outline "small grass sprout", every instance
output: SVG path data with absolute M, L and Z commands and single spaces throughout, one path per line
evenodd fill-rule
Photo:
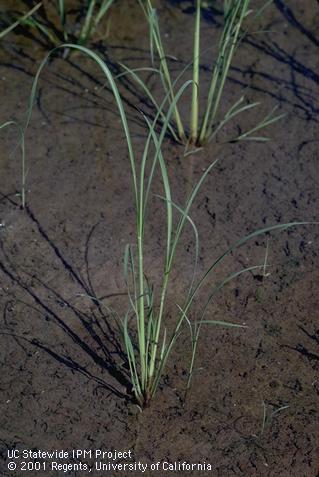
M 259 437 L 261 438 L 264 434 L 267 427 L 270 423 L 274 416 L 290 407 L 289 405 L 279 406 L 276 410 L 272 412 L 268 412 L 267 405 L 263 399 L 262 402 L 262 420 L 261 427 L 260 431 L 258 435 L 254 435 L 254 437 Z

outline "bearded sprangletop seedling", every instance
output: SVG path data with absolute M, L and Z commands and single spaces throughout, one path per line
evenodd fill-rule
M 191 358 L 187 388 L 189 388 L 193 372 L 198 340 L 202 327 L 211 325 L 244 328 L 243 324 L 210 319 L 207 315 L 210 304 L 221 289 L 232 280 L 247 272 L 259 269 L 265 270 L 265 260 L 261 265 L 253 266 L 239 270 L 226 277 L 223 281 L 213 286 L 200 311 L 193 318 L 191 308 L 204 283 L 213 279 L 215 270 L 229 254 L 253 238 L 272 230 L 282 230 L 298 224 L 297 222 L 276 225 L 258 230 L 235 242 L 221 255 L 215 259 L 203 276 L 198 279 L 196 273 L 199 245 L 199 241 L 197 229 L 190 215 L 190 210 L 206 178 L 213 170 L 218 160 L 209 165 L 193 188 L 184 205 L 179 207 L 173 200 L 169 177 L 162 151 L 162 144 L 178 101 L 188 87 L 192 87 L 192 81 L 187 82 L 176 92 L 163 121 L 161 114 L 164 102 L 160 106 L 155 118 L 151 121 L 145 116 L 145 121 L 148 131 L 143 152 L 138 159 L 135 154 L 129 127 L 121 98 L 115 81 L 106 63 L 94 52 L 80 45 L 65 44 L 51 51 L 41 64 L 33 82 L 26 121 L 22 129 L 23 138 L 29 124 L 36 96 L 39 77 L 50 56 L 60 48 L 76 50 L 88 56 L 100 67 L 108 82 L 113 93 L 123 128 L 128 151 L 129 161 L 128 166 L 131 170 L 133 198 L 135 209 L 135 242 L 126 246 L 124 256 L 124 276 L 127 287 L 127 296 L 128 304 L 125 316 L 121 317 L 107 305 L 110 317 L 120 325 L 128 366 L 127 372 L 132 386 L 132 396 L 141 409 L 147 405 L 156 393 L 167 360 L 183 329 L 190 330 L 191 340 Z M 161 286 L 157 290 L 148 282 L 144 263 L 145 225 L 154 177 L 159 172 L 164 190 L 157 196 L 166 209 L 166 239 L 163 248 L 163 268 L 161 276 Z M 183 297 L 179 297 L 176 306 L 176 314 L 171 323 L 167 323 L 167 294 L 171 287 L 171 276 L 177 249 L 186 223 L 191 226 L 195 239 L 194 254 L 195 258 L 194 271 L 189 279 L 190 283 L 188 293 Z M 178 221 L 174 220 L 173 210 L 178 214 Z M 160 118 L 162 123 L 159 134 L 157 132 Z
M 248 17 L 256 18 L 261 15 L 264 10 L 273 0 L 267 1 L 264 6 L 255 12 L 250 7 L 252 2 L 248 0 L 224 0 L 223 5 L 224 24 L 220 36 L 216 56 L 212 61 L 211 78 L 208 90 L 203 93 L 200 80 L 201 9 L 205 2 L 201 0 L 195 0 L 195 18 L 193 44 L 193 57 L 174 81 L 170 68 L 170 54 L 165 50 L 156 9 L 153 7 L 152 0 L 139 0 L 150 29 L 150 46 L 152 63 L 155 71 L 159 73 L 166 96 L 166 103 L 173 105 L 173 124 L 169 124 L 168 130 L 172 138 L 188 147 L 195 148 L 200 147 L 212 141 L 223 127 L 240 114 L 257 107 L 260 102 L 246 103 L 244 95 L 240 97 L 229 109 L 225 114 L 221 116 L 221 105 L 223 101 L 225 86 L 234 57 L 246 33 L 242 26 Z M 175 100 L 177 85 L 187 70 L 192 67 L 192 97 L 190 107 L 190 117 L 189 126 L 187 126 Z M 275 115 L 276 105 L 264 118 L 251 128 L 245 130 L 237 136 L 230 139 L 234 141 L 249 140 L 262 141 L 269 139 L 258 134 L 261 130 L 282 118 L 284 114 Z M 126 74 L 131 73 L 133 77 L 142 88 L 158 111 L 158 105 L 149 89 L 135 71 L 131 70 L 123 65 Z M 201 115 L 199 105 L 200 99 L 204 95 L 204 108 Z M 168 110 L 163 107 L 162 116 Z M 159 68 L 154 68 L 157 62 Z

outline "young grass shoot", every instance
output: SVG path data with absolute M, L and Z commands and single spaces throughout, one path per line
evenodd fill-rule
M 174 81 L 170 69 L 170 57 L 165 50 L 160 29 L 158 15 L 150 0 L 138 0 L 141 6 L 149 25 L 151 58 L 153 66 L 158 61 L 158 68 L 162 84 L 169 104 L 173 106 L 173 120 L 176 133 L 172 135 L 175 140 L 192 148 L 198 148 L 212 141 L 220 130 L 229 122 L 242 113 L 258 106 L 259 102 L 247 103 L 244 96 L 234 103 L 225 115 L 221 116 L 221 106 L 224 96 L 225 86 L 235 54 L 245 35 L 243 27 L 244 22 L 253 12 L 250 8 L 250 0 L 225 0 L 223 4 L 224 24 L 219 39 L 216 57 L 212 63 L 211 72 L 211 77 L 208 91 L 203 92 L 200 80 L 201 36 L 201 10 L 203 2 L 199 0 L 195 0 L 195 18 L 193 44 L 193 58 L 180 74 Z M 190 119 L 189 124 L 185 123 L 175 98 L 178 81 L 192 65 L 192 91 L 190 109 Z M 276 107 L 252 128 L 231 139 L 233 141 L 249 140 L 266 141 L 266 137 L 255 134 L 283 117 L 283 114 L 275 115 Z M 200 100 L 201 95 L 205 96 L 203 112 L 200 111 Z M 152 94 L 148 90 L 147 95 L 157 109 L 157 104 L 153 102 Z M 254 16 L 258 16 L 270 2 L 269 2 Z
M 172 196 L 172 190 L 166 165 L 162 152 L 162 145 L 172 116 L 176 110 L 178 102 L 187 88 L 192 88 L 192 81 L 186 82 L 174 95 L 159 133 L 157 132 L 163 104 L 160 105 L 156 117 L 151 121 L 145 117 L 148 132 L 141 157 L 136 156 L 130 131 L 123 103 L 115 81 L 106 63 L 94 52 L 80 45 L 64 44 L 50 52 L 40 65 L 32 86 L 27 117 L 23 130 L 23 137 L 28 127 L 36 97 L 39 77 L 49 58 L 60 48 L 79 51 L 93 60 L 103 72 L 113 93 L 121 121 L 127 146 L 132 183 L 132 198 L 135 208 L 135 242 L 126 245 L 124 255 L 124 277 L 127 288 L 127 309 L 125 315 L 121 317 L 107 305 L 109 315 L 120 327 L 127 359 L 127 373 L 131 383 L 134 399 L 141 409 L 148 405 L 157 391 L 165 366 L 173 348 L 183 330 L 190 330 L 191 340 L 191 358 L 187 388 L 189 389 L 194 370 L 194 363 L 201 329 L 209 325 L 244 328 L 244 324 L 217 320 L 212 317 L 209 306 L 213 301 L 217 293 L 232 280 L 247 272 L 252 272 L 257 269 L 265 270 L 265 263 L 236 271 L 211 287 L 211 291 L 204 302 L 200 311 L 196 310 L 196 316 L 192 308 L 194 301 L 207 281 L 213 282 L 215 269 L 222 264 L 224 259 L 245 243 L 266 232 L 285 229 L 298 223 L 279 224 L 258 230 L 235 242 L 221 255 L 214 260 L 206 272 L 198 279 L 197 266 L 199 250 L 198 231 L 190 215 L 191 209 L 206 178 L 215 169 L 218 159 L 209 165 L 195 184 L 183 206 L 176 204 Z M 156 196 L 164 205 L 166 213 L 165 242 L 163 246 L 163 268 L 161 274 L 159 288 L 155 288 L 148 278 L 149 274 L 145 267 L 145 250 L 147 213 L 156 174 L 160 174 L 163 190 Z M 177 297 L 176 313 L 171 322 L 167 322 L 167 305 L 168 293 L 171 288 L 171 276 L 183 232 L 187 224 L 192 228 L 195 237 L 194 258 L 194 272 L 189 278 L 189 289 L 184 296 Z

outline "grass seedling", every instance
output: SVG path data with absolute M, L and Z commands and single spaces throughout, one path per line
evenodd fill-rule
M 56 0 L 56 7 L 60 22 L 60 30 L 53 31 L 42 16 L 32 17 L 30 15 L 23 17 L 19 22 L 37 30 L 47 37 L 52 46 L 56 46 L 62 43 L 60 41 L 71 41 L 80 45 L 86 45 L 97 30 L 101 21 L 109 11 L 115 0 L 88 0 L 86 10 L 83 21 L 78 34 L 71 33 L 67 19 L 68 17 L 65 3 L 65 0 Z
M 201 53 L 200 49 L 201 17 L 202 0 L 195 0 L 196 7 L 193 46 L 193 59 L 189 66 L 192 66 L 192 96 L 190 108 L 190 122 L 188 128 L 184 123 L 176 101 L 174 101 L 176 81 L 173 81 L 169 65 L 169 55 L 166 54 L 162 39 L 157 13 L 150 0 L 138 0 L 148 21 L 150 32 L 150 46 L 152 63 L 155 64 L 155 57 L 158 57 L 160 75 L 162 83 L 170 104 L 174 104 L 173 115 L 177 135 L 172 136 L 183 144 L 197 148 L 213 140 L 218 132 L 231 120 L 240 114 L 259 105 L 259 103 L 246 104 L 244 96 L 235 103 L 223 117 L 220 116 L 221 107 L 225 86 L 233 60 L 236 51 L 242 41 L 245 34 L 243 30 L 243 23 L 252 13 L 250 6 L 250 0 L 224 0 L 224 26 L 219 40 L 217 55 L 212 67 L 211 79 L 205 102 L 205 107 L 202 115 L 200 114 L 199 101 L 202 90 L 200 83 L 200 59 Z M 250 140 L 267 141 L 265 137 L 253 135 L 258 131 L 262 130 L 283 117 L 283 114 L 275 115 L 275 107 L 268 115 L 255 126 L 232 139 L 233 141 Z M 255 13 L 254 19 L 271 3 L 268 1 L 260 10 Z
M 275 415 L 290 407 L 289 405 L 281 406 L 274 411 L 270 413 L 268 413 L 267 406 L 264 400 L 262 402 L 262 422 L 260 431 L 258 435 L 254 435 L 254 437 L 258 437 L 260 438 L 263 436 L 267 426 L 268 426 Z
M 199 241 L 197 229 L 190 215 L 191 208 L 206 178 L 216 166 L 218 159 L 210 164 L 194 186 L 184 205 L 180 206 L 173 201 L 171 186 L 164 158 L 162 154 L 162 144 L 178 101 L 187 89 L 193 86 L 191 81 L 186 82 L 177 92 L 170 106 L 159 133 L 157 131 L 163 105 L 159 105 L 159 109 L 155 118 L 151 121 L 145 117 L 148 132 L 141 157 L 136 156 L 130 131 L 120 94 L 115 81 L 106 63 L 95 53 L 83 46 L 72 44 L 65 44 L 50 52 L 40 65 L 34 80 L 31 92 L 27 116 L 23 131 L 23 137 L 30 121 L 40 75 L 50 56 L 60 48 L 64 48 L 81 52 L 93 60 L 103 72 L 113 93 L 121 121 L 127 145 L 132 182 L 133 201 L 135 208 L 135 242 L 126 245 L 124 255 L 124 277 L 127 288 L 127 310 L 122 319 L 108 306 L 110 317 L 114 318 L 121 329 L 128 368 L 127 373 L 132 385 L 132 393 L 137 404 L 142 408 L 148 404 L 155 394 L 168 358 L 182 331 L 191 328 L 192 344 L 192 355 L 187 389 L 190 385 L 199 335 L 202 327 L 214 325 L 243 328 L 243 324 L 213 319 L 209 314 L 209 306 L 218 292 L 228 283 L 242 274 L 258 268 L 263 269 L 264 264 L 240 270 L 228 276 L 220 283 L 212 287 L 212 291 L 207 298 L 197 319 L 193 320 L 191 308 L 204 283 L 213 279 L 215 270 L 227 256 L 253 238 L 270 231 L 281 230 L 297 225 L 297 223 L 279 224 L 258 230 L 237 241 L 215 260 L 201 278 L 197 279 L 197 265 L 199 250 Z M 166 211 L 165 244 L 163 250 L 163 268 L 160 275 L 160 285 L 154 286 L 148 279 L 149 274 L 145 267 L 145 231 L 151 194 L 156 174 L 160 175 L 163 191 L 156 196 L 163 204 Z M 187 224 L 192 228 L 195 238 L 194 257 L 194 271 L 191 277 L 188 291 L 176 305 L 176 315 L 171 322 L 167 322 L 167 296 L 171 288 L 171 277 L 176 255 L 184 229 Z

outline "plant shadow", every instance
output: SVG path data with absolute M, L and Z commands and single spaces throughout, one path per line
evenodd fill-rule
M 6 249 L 1 239 L 0 246 L 1 255 L 0 264 L 0 271 L 4 278 L 9 279 L 13 286 L 10 299 L 4 307 L 3 312 L 3 327 L 0 331 L 0 335 L 10 336 L 18 342 L 26 342 L 44 352 L 59 363 L 67 367 L 73 372 L 77 372 L 96 382 L 99 387 L 127 402 L 131 401 L 131 387 L 128 364 L 120 339 L 120 334 L 109 313 L 104 310 L 102 300 L 118 294 L 113 294 L 101 298 L 96 296 L 90 278 L 84 280 L 74 266 L 64 255 L 62 251 L 54 242 L 30 207 L 26 206 L 25 210 L 20 210 L 27 218 L 31 229 L 35 227 L 38 237 L 58 260 L 60 268 L 81 291 L 81 296 L 85 296 L 90 303 L 89 313 L 74 304 L 75 300 L 68 298 L 40 277 L 40 273 L 36 269 L 29 271 L 14 263 L 15 259 Z M 56 352 L 55 343 L 45 343 L 43 337 L 27 336 L 23 333 L 18 335 L 9 325 L 7 318 L 8 303 L 12 302 L 19 304 L 37 314 L 45 321 L 48 328 L 46 336 L 50 337 L 50 325 L 57 325 L 64 335 L 67 341 L 73 344 L 87 363 L 93 363 L 103 372 L 107 372 L 108 378 L 99 377 L 93 373 L 77 359 L 64 352 Z M 85 254 L 85 261 L 88 278 L 90 266 L 88 261 L 90 242 L 97 224 L 91 230 L 86 241 Z M 10 196 L 2 196 L 2 202 L 6 199 L 15 209 L 19 207 Z

